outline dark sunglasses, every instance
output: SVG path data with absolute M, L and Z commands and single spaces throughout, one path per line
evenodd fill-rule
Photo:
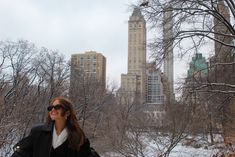
M 65 109 L 65 106 L 62 104 L 58 104 L 56 105 L 51 105 L 47 107 L 47 110 L 50 111 L 54 108 L 55 110 L 64 109 Z

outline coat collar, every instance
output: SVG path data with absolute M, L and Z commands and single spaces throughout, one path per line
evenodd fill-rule
M 44 124 L 42 128 L 43 131 L 52 132 L 53 130 L 54 122 L 48 122 Z

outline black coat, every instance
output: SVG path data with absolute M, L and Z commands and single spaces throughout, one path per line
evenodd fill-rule
M 24 138 L 18 143 L 14 146 L 14 152 L 12 156 L 10 157 L 50 157 L 50 154 L 52 146 L 52 136 L 53 124 L 43 124 L 45 125 L 40 125 L 32 128 L 30 134 L 26 137 Z M 81 147 L 79 151 L 68 148 L 68 150 L 67 157 L 87 157 L 91 156 L 91 150 L 89 140 L 87 139 L 83 145 Z

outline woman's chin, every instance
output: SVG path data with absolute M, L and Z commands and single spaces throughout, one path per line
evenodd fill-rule
M 52 116 L 50 117 L 52 121 L 55 121 L 57 118 L 54 116 Z

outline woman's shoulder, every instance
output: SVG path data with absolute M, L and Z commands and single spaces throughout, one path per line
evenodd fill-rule
M 46 131 L 51 131 L 53 126 L 53 124 L 51 123 L 41 123 L 34 125 L 31 130 L 31 132 L 35 132 Z
M 100 157 L 96 150 L 92 147 L 90 146 L 90 142 L 88 138 L 86 138 L 84 143 L 82 147 L 82 149 L 86 149 L 85 150 L 88 155 L 85 155 L 88 156 L 89 155 L 91 157 Z
M 83 144 L 83 146 L 82 144 L 79 150 L 79 154 L 82 156 L 89 156 L 90 153 L 91 155 L 90 143 L 88 139 L 89 138 L 85 138 L 85 140 Z

